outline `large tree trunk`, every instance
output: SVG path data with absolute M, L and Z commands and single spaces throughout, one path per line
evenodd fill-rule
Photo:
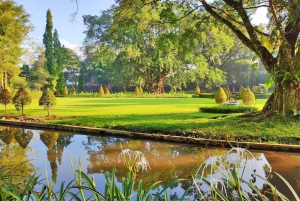
M 279 53 L 279 62 L 273 67 L 274 69 L 272 75 L 274 79 L 275 83 L 275 88 L 273 93 L 268 100 L 264 106 L 263 111 L 266 115 L 270 115 L 278 112 L 285 116 L 288 114 L 292 113 L 293 110 L 300 110 L 300 83 L 297 77 L 300 71 L 300 60 L 299 55 L 294 56 L 291 53 L 292 49 L 290 47 L 288 43 L 283 44 Z

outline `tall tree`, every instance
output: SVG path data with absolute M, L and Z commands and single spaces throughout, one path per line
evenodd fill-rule
M 51 77 L 49 79 L 48 84 L 49 82 L 48 86 L 45 86 L 45 88 L 49 87 L 51 89 L 49 90 L 54 90 L 55 86 L 56 77 L 57 71 L 56 69 L 57 65 L 55 64 L 55 60 L 53 52 L 54 49 L 53 44 L 53 32 L 52 34 L 53 28 L 52 15 L 50 10 L 48 8 L 46 15 L 46 25 L 45 32 L 43 36 L 43 43 L 45 47 L 45 55 L 46 59 L 45 63 L 45 67 Z
M 20 69 L 18 65 L 20 60 L 20 56 L 22 55 L 22 50 L 20 46 L 23 41 L 26 37 L 32 27 L 29 22 L 29 15 L 25 11 L 22 6 L 18 6 L 12 1 L 0 1 L 0 87 L 5 88 L 9 85 L 10 79 L 17 77 L 20 73 Z
M 56 90 L 58 90 L 62 95 L 64 88 L 65 84 L 65 80 L 63 72 L 64 50 L 59 40 L 58 34 L 56 29 L 54 30 L 53 39 L 53 54 L 55 62 L 56 68 L 56 73 L 55 77 L 57 77 Z
M 80 69 L 80 73 L 78 79 L 78 93 L 83 92 L 84 92 L 85 75 L 85 66 L 83 62 Z
M 181 24 L 172 21 L 174 17 L 185 12 L 185 10 L 179 10 L 180 5 L 176 3 L 172 3 L 172 7 L 168 7 L 168 2 L 157 3 L 157 7 L 153 10 L 150 4 L 144 5 L 142 9 L 137 13 L 128 6 L 122 2 L 115 10 L 106 11 L 99 17 L 85 16 L 84 21 L 88 28 L 87 32 L 87 39 L 98 42 L 98 50 L 96 54 L 100 63 L 108 65 L 113 69 L 121 68 L 130 74 L 132 79 L 137 83 L 141 79 L 145 82 L 149 92 L 158 91 L 162 91 L 163 83 L 167 81 L 173 86 L 179 88 L 186 82 L 190 80 L 195 80 L 198 75 L 203 79 L 208 80 L 208 86 L 215 82 L 224 82 L 225 76 L 221 70 L 213 68 L 216 64 L 213 60 L 231 48 L 234 41 L 226 34 L 226 30 L 222 26 L 211 28 L 215 35 L 209 34 L 213 36 L 210 40 L 215 43 L 206 44 L 202 44 L 200 39 L 205 35 L 205 31 L 208 27 L 212 27 L 213 22 L 209 21 L 201 22 L 196 13 L 187 18 L 183 19 Z M 214 57 L 204 58 L 205 51 L 214 53 Z M 220 47 L 216 48 L 213 44 L 217 46 L 217 42 Z M 108 59 L 107 60 L 107 55 L 111 55 Z
M 190 12 L 203 8 L 208 14 L 221 23 L 225 24 L 239 39 L 245 45 L 256 54 L 272 77 L 275 84 L 275 88 L 273 93 L 265 104 L 263 111 L 266 116 L 280 112 L 284 117 L 292 112 L 292 110 L 300 110 L 300 60 L 299 43 L 300 21 L 300 5 L 298 0 L 269 0 L 265 1 L 261 0 L 242 0 L 238 1 L 234 0 L 217 0 L 211 1 L 205 0 L 193 1 L 185 0 L 180 2 L 190 8 Z M 250 20 L 257 10 L 262 7 L 266 7 L 268 13 L 269 21 L 268 25 L 257 26 Z M 119 3 L 125 6 L 137 9 L 134 11 L 142 12 L 140 8 L 142 8 L 145 2 L 140 0 L 131 1 L 129 0 L 123 0 Z M 156 5 L 158 1 L 154 1 L 152 5 Z

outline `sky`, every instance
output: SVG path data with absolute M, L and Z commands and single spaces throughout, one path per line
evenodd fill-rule
M 75 19 L 75 21 L 71 22 L 71 15 L 77 10 L 77 6 L 75 0 L 13 0 L 19 5 L 23 5 L 27 13 L 31 16 L 30 18 L 31 22 L 35 28 L 29 35 L 32 38 L 36 40 L 42 44 L 43 35 L 45 31 L 46 21 L 46 13 L 49 8 L 52 14 L 53 20 L 53 25 L 55 29 L 57 29 L 60 41 L 64 46 L 71 49 L 78 50 L 85 37 L 84 30 L 85 32 L 86 28 L 83 24 L 83 15 L 99 15 L 101 10 L 105 10 L 109 8 L 114 2 L 114 0 L 78 0 L 78 13 Z M 266 11 L 260 10 L 257 15 L 253 17 L 253 21 L 257 24 L 261 23 L 265 23 Z
M 71 22 L 71 15 L 77 10 L 77 6 L 75 0 L 14 0 L 18 5 L 22 5 L 26 11 L 30 16 L 30 20 L 34 27 L 34 30 L 28 35 L 32 38 L 42 43 L 43 35 L 45 31 L 46 21 L 46 13 L 49 8 L 52 14 L 53 19 L 53 28 L 57 30 L 61 44 L 68 48 L 75 49 L 80 46 L 83 41 L 85 37 L 84 30 L 85 32 L 86 28 L 83 24 L 83 15 L 99 15 L 101 10 L 105 10 L 109 8 L 114 2 L 114 0 L 78 0 L 78 13 L 75 19 L 75 21 Z

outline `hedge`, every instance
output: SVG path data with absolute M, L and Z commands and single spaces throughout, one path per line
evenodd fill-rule
M 219 113 L 223 114 L 238 113 L 245 113 L 254 112 L 258 111 L 258 108 L 251 106 L 216 106 L 214 107 L 203 107 L 199 108 L 199 112 L 208 113 Z

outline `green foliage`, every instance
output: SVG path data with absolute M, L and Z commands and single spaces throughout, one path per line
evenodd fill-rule
M 59 94 L 64 94 L 65 81 L 64 74 L 62 71 L 59 75 L 57 82 L 56 89 L 61 93 Z
M 198 85 L 195 87 L 194 94 L 199 95 L 200 93 L 200 87 Z
M 104 95 L 104 90 L 102 86 L 103 85 L 100 85 L 99 90 L 98 92 L 100 97 L 103 97 Z
M 253 93 L 252 92 L 249 87 L 248 87 L 244 93 L 243 94 L 242 99 L 244 104 L 247 105 L 253 105 L 255 102 L 255 97 Z
M 55 107 L 56 103 L 56 98 L 52 92 L 51 92 L 49 88 L 46 88 L 43 93 L 39 100 L 39 106 L 44 106 L 48 113 L 48 117 L 50 114 L 50 109 L 51 107 Z
M 136 86 L 135 89 L 135 95 L 138 96 L 140 95 L 140 91 L 138 86 Z
M 105 86 L 105 92 L 103 92 L 107 95 L 110 95 L 110 92 L 107 86 Z
M 238 94 L 241 99 L 242 99 L 243 96 L 246 91 L 246 87 L 245 89 L 241 84 L 239 90 Z
M 85 70 L 82 66 L 80 69 L 80 73 L 78 79 L 78 93 L 84 92 L 85 75 Z
M 215 99 L 215 93 L 200 93 L 198 97 L 201 98 L 206 98 Z
M 76 94 L 76 90 L 74 86 L 72 86 L 70 92 L 73 96 L 74 95 Z
M 143 94 L 143 90 L 142 86 L 139 86 L 139 94 Z
M 0 81 L 1 88 L 7 88 L 10 83 L 14 80 L 18 79 L 18 77 L 21 71 L 19 66 L 20 58 L 23 54 L 22 47 L 22 43 L 25 39 L 32 28 L 29 20 L 30 16 L 26 12 L 23 6 L 17 4 L 13 1 L 1 1 L 0 6 L 0 64 L 1 68 Z
M 20 110 L 22 111 L 22 115 L 24 115 L 24 111 L 23 113 L 24 107 L 25 105 L 29 105 L 32 101 L 32 99 L 29 93 L 22 87 L 21 86 L 15 95 L 12 101 L 15 106 L 15 107 L 18 111 Z
M 68 93 L 68 87 L 66 86 L 64 86 L 64 90 L 63 93 L 64 95 L 68 95 L 69 91 Z
M 246 113 L 259 111 L 257 107 L 249 106 L 229 106 L 223 105 L 225 106 L 208 107 L 203 107 L 199 108 L 199 112 L 210 113 L 219 113 L 223 114 L 240 113 Z
M 225 85 L 227 86 L 223 88 L 225 93 L 226 93 L 227 99 L 228 100 L 230 100 L 231 94 L 230 90 L 228 85 Z
M 0 94 L 0 103 L 4 105 L 5 105 L 5 114 L 7 114 L 7 106 L 10 102 L 11 104 L 11 102 L 13 98 L 13 94 L 9 91 L 7 89 L 3 89 L 1 93 Z
M 264 91 L 262 87 L 263 86 L 253 86 L 252 88 L 252 92 L 255 93 L 263 93 Z
M 227 98 L 227 96 L 223 88 L 221 86 L 217 91 L 215 95 L 215 102 L 218 104 L 224 104 L 226 102 Z

